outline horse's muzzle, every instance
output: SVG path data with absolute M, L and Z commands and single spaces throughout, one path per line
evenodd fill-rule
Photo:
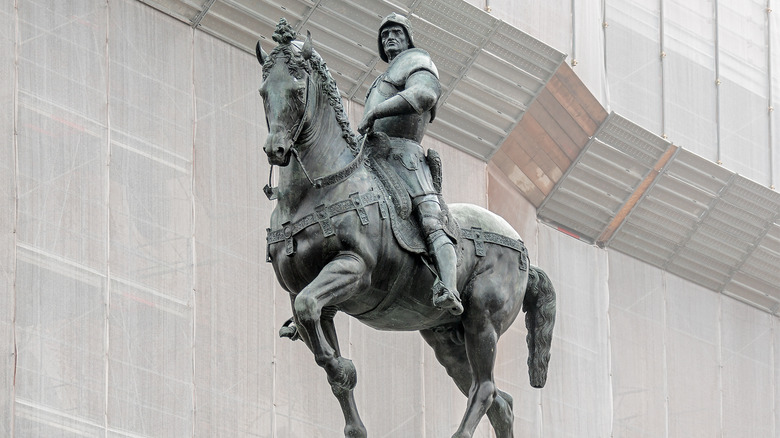
M 264 147 L 264 151 L 267 156 L 269 164 L 274 165 L 281 166 L 285 166 L 289 164 L 290 156 L 291 144 L 286 147 L 279 143 L 275 142 L 271 143 L 267 142 Z

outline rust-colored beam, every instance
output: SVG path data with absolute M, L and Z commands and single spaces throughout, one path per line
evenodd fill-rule
M 655 164 L 653 168 L 635 190 L 601 234 L 596 241 L 597 246 L 603 247 L 620 227 L 639 201 L 653 184 L 667 164 L 671 160 L 678 148 L 677 146 L 670 144 L 668 148 Z

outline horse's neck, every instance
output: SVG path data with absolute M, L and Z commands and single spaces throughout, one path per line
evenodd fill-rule
M 303 166 L 293 157 L 289 165 L 283 168 L 280 173 L 279 187 L 280 193 L 278 207 L 283 216 L 291 216 L 300 208 L 310 208 L 304 200 L 312 195 L 314 191 L 320 190 L 313 187 L 311 180 L 335 173 L 348 165 L 354 157 L 347 142 L 343 137 L 341 128 L 336 120 L 335 113 L 332 107 L 327 103 L 327 99 L 321 97 L 321 93 L 317 93 L 319 97 L 314 115 L 314 119 L 302 132 L 297 146 Z
M 349 163 L 354 156 L 342 134 L 342 130 L 336 119 L 335 110 L 328 104 L 327 97 L 322 93 L 318 93 L 318 99 L 317 108 L 314 112 L 314 120 L 301 136 L 301 159 L 305 164 L 306 169 L 312 177 L 319 177 L 333 172 Z

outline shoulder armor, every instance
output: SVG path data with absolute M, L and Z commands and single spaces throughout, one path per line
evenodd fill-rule
M 395 58 L 390 64 L 384 76 L 385 80 L 395 86 L 396 88 L 403 89 L 406 82 L 409 76 L 417 71 L 424 70 L 428 71 L 438 78 L 438 72 L 429 54 L 425 50 L 417 48 L 413 48 L 404 51 Z

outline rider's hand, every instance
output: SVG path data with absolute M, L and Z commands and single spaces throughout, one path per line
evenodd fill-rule
M 373 111 L 368 111 L 370 112 L 365 113 L 363 118 L 358 127 L 358 132 L 361 134 L 367 134 L 372 130 L 374 122 L 376 119 Z

